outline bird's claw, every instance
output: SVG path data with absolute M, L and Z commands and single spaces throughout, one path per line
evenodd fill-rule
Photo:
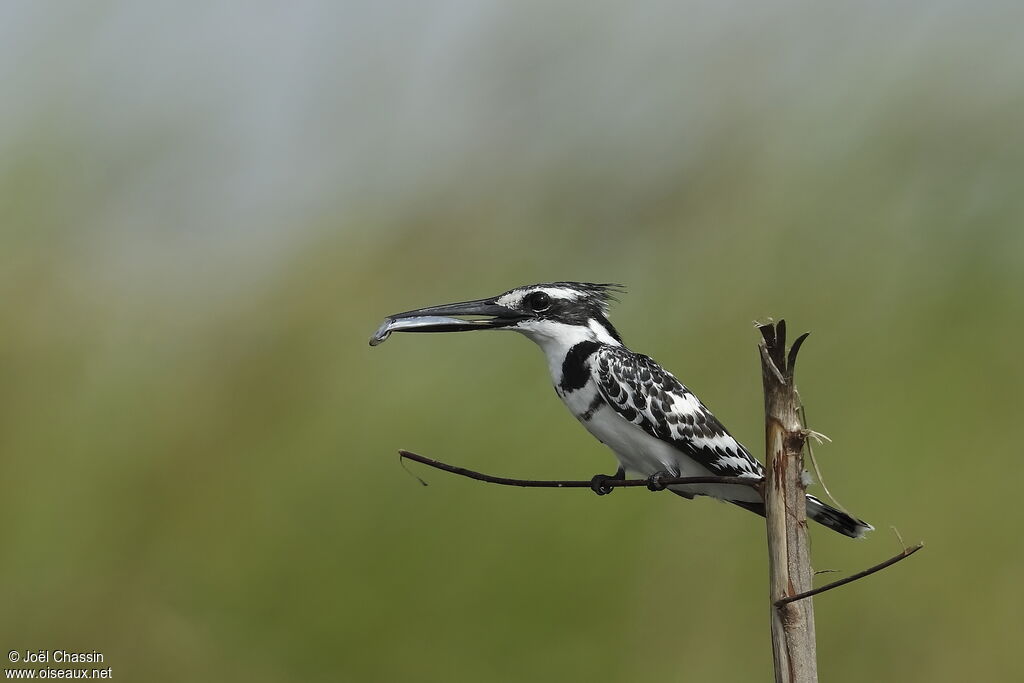
M 620 466 L 614 475 L 596 474 L 591 480 L 591 489 L 598 495 L 607 495 L 613 491 L 614 487 L 608 485 L 608 481 L 619 481 L 624 480 L 626 476 L 624 468 Z
M 614 476 L 602 474 L 597 474 L 592 477 L 590 487 L 598 495 L 606 495 L 610 493 L 614 490 L 614 487 L 608 486 L 607 482 L 614 480 Z
M 672 476 L 669 472 L 663 471 L 659 471 L 650 475 L 647 480 L 647 488 L 651 491 L 663 491 L 667 486 L 661 482 L 663 478 L 669 478 Z

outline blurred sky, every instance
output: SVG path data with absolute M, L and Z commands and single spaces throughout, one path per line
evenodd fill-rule
M 0 9 L 0 79 L 7 94 L 0 103 L 0 162 L 9 174 L 47 153 L 61 169 L 43 191 L 92 206 L 88 212 L 71 212 L 68 200 L 49 208 L 52 224 L 73 223 L 104 258 L 180 258 L 180 249 L 234 253 L 230 266 L 242 265 L 266 248 L 279 248 L 331 215 L 330 230 L 358 231 L 360 216 L 392 214 L 418 201 L 482 205 L 514 222 L 551 198 L 550 176 L 572 169 L 605 221 L 629 214 L 632 205 L 659 201 L 679 174 L 699 175 L 707 154 L 741 153 L 749 164 L 843 164 L 857 145 L 870 145 L 879 125 L 952 132 L 965 112 L 982 120 L 1020 108 L 1022 47 L 1017 30 L 1024 13 L 1018 3 L 892 2 L 829 3 L 641 2 L 516 3 L 464 0 L 409 2 L 207 3 L 63 3 L 5 2 Z M 981 173 L 964 193 L 982 195 L 989 178 Z
M 0 647 L 108 650 L 118 680 L 482 681 L 578 680 L 762 680 L 770 668 L 762 526 L 750 515 L 720 505 L 621 492 L 606 498 L 492 489 L 431 474 L 424 489 L 394 462 L 399 447 L 506 476 L 584 477 L 613 468 L 611 457 L 563 412 L 529 343 L 500 334 L 402 335 L 371 351 L 365 341 L 388 312 L 488 295 L 528 282 L 563 279 L 625 282 L 629 289 L 612 316 L 630 347 L 655 357 L 693 388 L 748 446 L 761 443 L 761 394 L 751 319 L 786 315 L 793 330 L 812 329 L 798 377 L 813 426 L 836 440 L 818 451 L 832 490 L 880 531 L 860 545 L 813 530 L 817 565 L 851 572 L 896 552 L 888 524 L 930 545 L 907 563 L 816 601 L 823 680 L 1020 680 L 1019 628 L 1024 552 L 1019 537 L 1021 335 L 1024 331 L 1024 41 L 1024 5 L 1012 2 L 376 2 L 0 2 L 0 518 L 6 522 L 0 567 Z

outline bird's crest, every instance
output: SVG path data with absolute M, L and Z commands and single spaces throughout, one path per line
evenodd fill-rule
M 578 293 L 581 298 L 587 299 L 592 303 L 597 304 L 607 316 L 611 302 L 618 302 L 617 296 L 626 292 L 624 285 L 615 283 L 597 283 L 566 281 L 552 282 L 535 285 L 531 288 L 535 287 L 572 290 Z

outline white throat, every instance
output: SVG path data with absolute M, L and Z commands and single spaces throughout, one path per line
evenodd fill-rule
M 615 346 L 622 346 L 621 342 L 617 340 L 596 320 L 591 319 L 586 326 L 569 324 L 548 320 L 528 320 L 510 328 L 525 335 L 537 344 L 545 354 L 553 383 L 557 386 L 561 381 L 563 361 L 571 348 L 579 343 L 588 341 Z

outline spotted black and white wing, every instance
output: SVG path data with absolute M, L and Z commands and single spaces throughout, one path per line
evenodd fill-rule
M 725 428 L 691 391 L 649 357 L 618 346 L 604 346 L 596 354 L 595 372 L 599 390 L 605 400 L 621 417 L 638 426 L 652 436 L 668 443 L 706 468 L 715 476 L 763 476 L 763 467 Z

